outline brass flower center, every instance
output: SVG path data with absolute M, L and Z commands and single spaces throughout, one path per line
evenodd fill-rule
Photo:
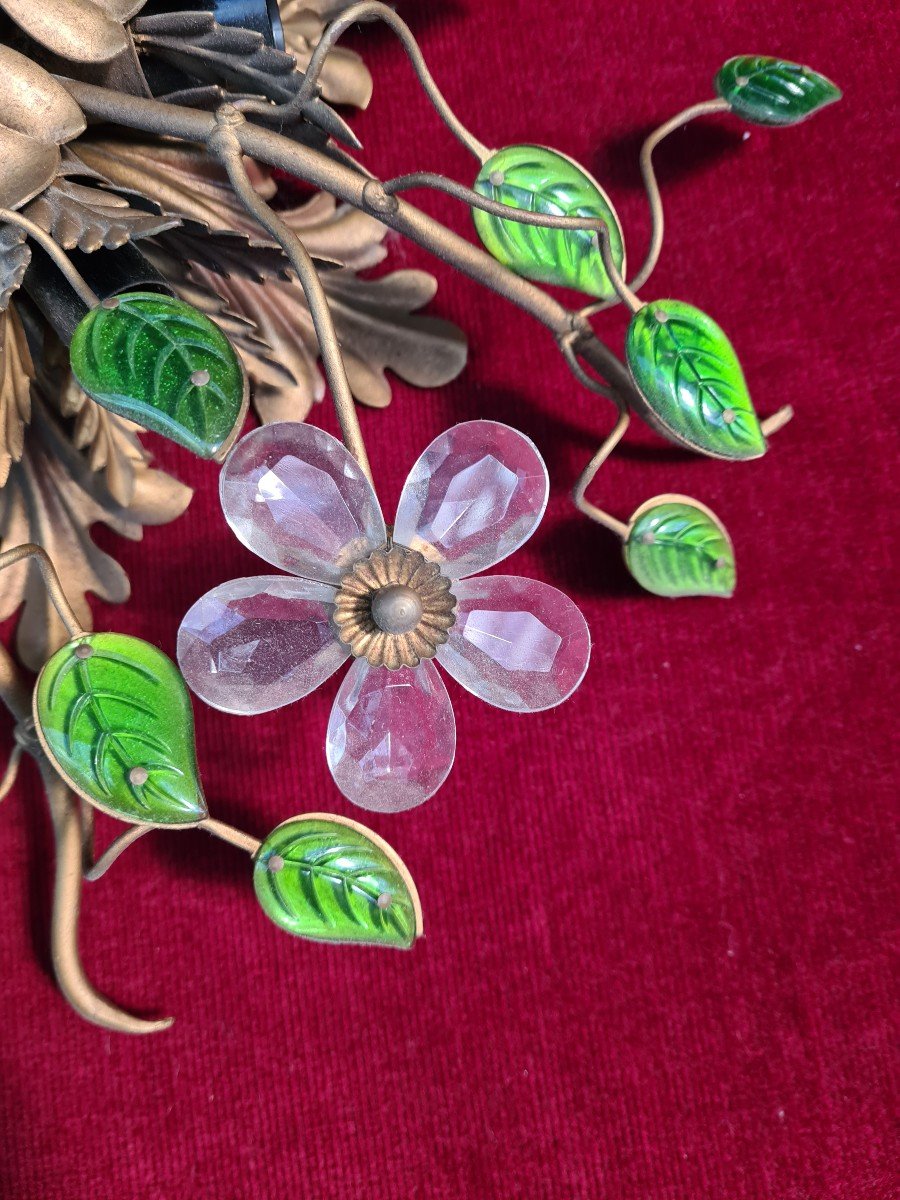
M 420 553 L 396 544 L 376 551 L 355 566 L 341 581 L 336 595 L 334 618 L 340 640 L 348 645 L 354 657 L 365 657 L 371 665 L 391 668 L 416 667 L 421 660 L 433 657 L 454 623 L 456 599 L 450 591 L 450 583 L 436 564 L 430 562 Z

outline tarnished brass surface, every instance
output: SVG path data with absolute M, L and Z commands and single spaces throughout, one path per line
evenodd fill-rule
M 417 666 L 422 659 L 433 658 L 439 645 L 446 642 L 449 630 L 455 622 L 455 598 L 450 590 L 450 583 L 436 564 L 426 561 L 422 553 L 394 544 L 390 549 L 378 550 L 354 567 L 342 581 L 336 599 L 335 620 L 341 640 L 347 644 L 355 657 L 365 657 L 371 666 L 385 666 L 391 669 Z M 399 589 L 415 599 L 416 621 L 410 628 L 393 631 L 381 626 L 389 624 L 378 611 L 378 599 L 388 593 L 399 595 Z

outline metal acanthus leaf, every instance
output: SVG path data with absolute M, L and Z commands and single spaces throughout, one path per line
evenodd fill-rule
M 361 108 L 367 108 L 372 95 L 373 83 L 371 74 L 359 54 L 340 45 L 331 48 L 318 82 L 324 99 L 334 104 L 352 105 Z M 304 71 L 328 21 L 341 6 L 330 6 L 311 0 L 281 0 L 279 7 L 282 27 L 287 51 L 295 57 L 299 68 Z
M 21 460 L 24 449 L 25 429 L 31 418 L 31 385 L 35 371 L 22 324 L 14 307 L 10 306 L 0 316 L 0 488 L 6 483 L 13 463 Z
M 90 628 L 93 620 L 85 594 L 89 592 L 110 603 L 123 603 L 130 596 L 130 584 L 123 568 L 91 540 L 89 529 L 100 521 L 125 538 L 140 540 L 143 525 L 167 523 L 182 514 L 191 497 L 191 490 L 161 471 L 144 466 L 137 468 L 132 502 L 125 507 L 113 499 L 102 475 L 94 472 L 87 460 L 73 445 L 39 396 L 34 395 L 32 421 L 26 432 L 22 461 L 13 464 L 5 487 L 0 492 L 0 539 L 6 547 L 33 541 L 44 547 L 66 582 L 66 593 L 83 627 Z M 37 670 L 68 637 L 38 574 L 24 562 L 5 570 L 0 578 L 0 621 L 9 617 L 25 603 L 16 631 L 16 651 L 23 664 Z
M 259 33 L 237 27 L 219 25 L 211 14 L 199 12 L 179 12 L 139 18 L 131 27 L 138 53 L 155 55 L 176 66 L 193 78 L 238 89 L 265 97 L 276 103 L 285 103 L 295 95 L 303 80 L 293 56 L 268 45 Z M 313 97 L 303 108 L 303 116 L 326 133 L 358 149 L 360 144 L 344 120 L 319 98 Z
M 90 187 L 61 176 L 27 207 L 25 214 L 50 234 L 57 243 L 67 250 L 76 248 L 89 253 L 103 247 L 112 248 L 171 229 L 180 224 L 178 217 L 150 213 L 133 207 L 121 195 L 95 187 Z
M 142 8 L 146 0 L 0 0 L 0 6 L 30 37 L 53 53 L 75 62 L 106 63 L 127 49 L 131 41 L 123 24 Z

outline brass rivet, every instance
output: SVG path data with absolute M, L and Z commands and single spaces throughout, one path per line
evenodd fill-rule
M 129 771 L 128 778 L 130 783 L 135 786 L 141 786 L 145 784 L 149 777 L 149 772 L 145 767 L 139 766 L 135 766 Z
M 210 374 L 208 370 L 200 369 L 193 372 L 190 377 L 191 384 L 197 387 L 204 386 L 210 382 Z
M 736 419 L 737 413 L 732 409 L 725 409 L 722 414 L 723 420 L 727 424 L 731 424 Z
M 376 902 L 378 908 L 384 910 L 390 907 L 393 901 L 393 897 L 390 893 L 386 892 L 379 895 Z
M 282 871 L 285 865 L 285 862 L 282 856 L 276 854 L 272 854 L 267 861 L 267 869 L 271 872 L 276 873 Z
M 74 653 L 77 658 L 82 659 L 86 659 L 92 657 L 94 653 L 93 647 L 88 644 L 83 643 L 76 646 Z

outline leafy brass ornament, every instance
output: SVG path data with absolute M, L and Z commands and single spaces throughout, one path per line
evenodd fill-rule
M 728 113 L 765 126 L 795 125 L 840 98 L 837 87 L 808 67 L 760 55 L 732 58 L 715 77 L 716 96 L 685 108 L 645 139 L 640 163 L 653 223 L 649 248 L 635 275 L 625 278 L 625 241 L 612 201 L 584 169 L 556 150 L 523 142 L 494 151 L 472 134 L 446 103 L 406 22 L 378 0 L 250 0 L 252 20 L 216 0 L 203 13 L 145 0 L 0 0 L 0 535 L 4 546 L 0 620 L 22 608 L 15 646 L 24 665 L 44 671 L 33 716 L 30 690 L 11 655 L 0 649 L 0 692 L 17 719 L 16 746 L 0 795 L 7 794 L 23 752 L 38 759 L 56 834 L 58 872 L 52 935 L 62 988 L 85 1018 L 112 1029 L 152 1033 L 170 1022 L 131 1018 L 97 994 L 84 975 L 73 940 L 83 878 L 95 878 L 145 830 L 167 824 L 203 828 L 253 854 L 257 896 L 271 919 L 302 936 L 406 946 L 422 928 L 415 890 L 392 851 L 362 828 L 317 813 L 288 822 L 263 843 L 208 816 L 194 774 L 185 700 L 158 652 L 91 629 L 87 592 L 121 603 L 131 590 L 123 571 L 88 535 L 96 521 L 136 540 L 145 525 L 173 520 L 188 506 L 190 490 L 152 466 L 140 433 L 151 427 L 212 458 L 224 453 L 240 422 L 235 365 L 246 374 L 259 419 L 300 422 L 329 388 L 354 473 L 372 484 L 355 401 L 383 407 L 391 398 L 386 369 L 424 387 L 454 379 L 466 362 L 460 331 L 419 311 L 434 293 L 434 281 L 422 272 L 399 271 L 371 280 L 360 273 L 382 260 L 387 229 L 405 236 L 535 317 L 553 336 L 577 383 L 614 404 L 615 424 L 578 479 L 572 497 L 579 510 L 620 538 L 627 568 L 645 589 L 663 596 L 730 596 L 736 579 L 733 547 L 721 521 L 699 501 L 675 493 L 649 499 L 626 523 L 587 500 L 587 490 L 638 414 L 668 440 L 715 458 L 757 458 L 792 413 L 789 405 L 757 419 L 737 354 L 713 319 L 683 301 L 641 299 L 663 245 L 663 210 L 652 156 L 660 142 L 691 120 Z M 479 163 L 475 188 L 424 170 L 382 181 L 357 162 L 358 139 L 335 106 L 368 104 L 372 80 L 359 57 L 336 45 L 351 25 L 380 20 L 398 37 L 437 116 Z M 182 337 L 147 348 L 132 327 L 115 346 L 115 372 L 86 352 L 105 302 L 135 313 L 143 303 L 183 314 Z M 439 190 L 471 210 L 486 253 L 399 198 L 410 189 Z M 85 867 L 85 837 L 95 805 L 134 823 L 98 861 Z M 596 335 L 593 318 L 619 302 L 632 312 L 623 360 Z M 515 589 L 516 580 L 495 576 L 453 583 L 457 623 L 483 588 Z M 299 180 L 314 193 L 299 205 L 283 190 L 276 207 L 276 171 Z M 337 700 L 349 704 L 370 665 L 358 656 Z M 150 685 L 169 689 L 174 725 L 161 728 Z M 590 302 L 572 309 L 534 283 L 578 289 Z M 149 387 L 146 366 L 168 354 L 175 381 L 163 388 L 166 361 Z M 508 707 L 546 707 L 541 696 L 511 696 Z M 213 365 L 192 360 L 210 349 L 211 327 L 220 353 Z M 47 551 L 66 579 L 72 603 L 63 595 Z M 426 656 L 415 670 L 420 685 L 433 669 Z M 352 604 L 347 609 L 353 633 L 365 635 Z

